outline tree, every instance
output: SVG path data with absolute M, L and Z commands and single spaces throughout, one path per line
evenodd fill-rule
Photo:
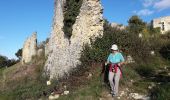
M 0 55 L 0 68 L 7 66 L 8 58 L 4 56 Z
M 137 35 L 143 31 L 143 28 L 144 30 L 147 26 L 145 25 L 148 25 L 144 22 L 143 21 L 142 19 L 141 19 L 136 15 L 132 16 L 128 21 L 128 28 L 130 32 L 137 34 Z
M 0 55 L 0 68 L 7 67 L 11 66 L 17 63 L 19 61 L 14 59 L 9 59 L 5 56 Z
M 8 67 L 13 65 L 17 63 L 19 61 L 14 59 L 10 59 L 8 60 L 7 61 L 6 66 Z
M 20 61 L 22 57 L 22 48 L 18 50 L 15 54 L 18 58 Z

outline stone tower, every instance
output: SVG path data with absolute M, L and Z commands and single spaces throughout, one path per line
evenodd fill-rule
M 22 63 L 23 64 L 31 62 L 33 55 L 34 57 L 37 53 L 37 34 L 38 33 L 34 32 L 31 37 L 27 38 L 27 39 L 24 44 L 22 51 L 22 61 L 21 59 Z
M 81 63 L 79 59 L 81 55 L 81 51 L 83 50 L 83 46 L 86 44 L 90 44 L 90 38 L 95 39 L 95 37 L 102 36 L 103 34 L 103 17 L 102 12 L 103 10 L 101 5 L 100 0 L 83 0 L 82 6 L 81 6 L 79 15 L 77 16 L 75 24 L 73 25 L 73 29 L 71 38 L 66 38 L 64 33 L 63 30 L 64 22 L 63 24 L 64 19 L 64 15 L 63 14 L 64 8 L 66 1 L 64 0 L 55 0 L 55 8 L 52 31 L 48 45 L 48 58 L 45 65 L 45 71 L 48 76 L 52 79 L 53 78 L 59 78 L 69 74 L 69 71 L 74 68 Z

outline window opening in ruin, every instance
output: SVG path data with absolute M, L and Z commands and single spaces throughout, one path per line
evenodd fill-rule
M 69 40 L 71 38 L 72 34 L 72 27 L 74 24 L 76 20 L 76 18 L 79 14 L 80 10 L 83 0 L 66 0 L 66 3 L 64 7 L 64 25 L 63 30 L 65 35 Z
M 165 26 L 163 21 L 162 23 L 162 30 L 163 32 L 165 30 Z

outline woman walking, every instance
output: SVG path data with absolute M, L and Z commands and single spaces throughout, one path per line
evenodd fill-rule
M 121 76 L 122 72 L 121 73 L 121 68 L 119 68 L 123 65 L 124 61 L 124 58 L 120 52 L 118 50 L 118 46 L 115 44 L 113 44 L 111 48 L 112 51 L 109 55 L 107 60 L 106 65 L 108 64 L 110 65 L 109 72 L 109 78 L 108 76 L 111 89 L 111 92 L 112 96 L 116 96 L 118 94 L 119 80 Z

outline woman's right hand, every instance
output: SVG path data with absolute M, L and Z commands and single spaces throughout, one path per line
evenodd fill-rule
M 105 66 L 109 63 L 105 62 Z

